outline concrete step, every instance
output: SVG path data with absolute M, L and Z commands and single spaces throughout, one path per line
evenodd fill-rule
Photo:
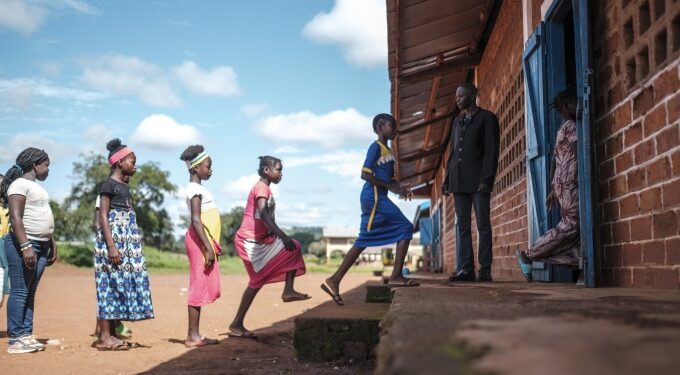
M 381 323 L 380 343 L 376 349 L 377 374 L 449 374 L 490 373 L 502 375 L 553 374 L 677 374 L 680 367 L 680 294 L 676 291 L 607 288 L 587 289 L 571 285 L 515 282 L 467 283 L 445 286 L 443 274 L 426 281 L 418 288 L 401 288 L 395 291 L 390 309 Z
M 366 286 L 366 294 L 365 303 L 391 303 L 391 289 L 387 285 L 377 282 L 374 283 L 368 283 Z
M 293 344 L 298 360 L 317 361 L 332 361 L 340 359 L 350 359 L 354 361 L 363 361 L 374 357 L 374 350 L 378 343 L 380 331 L 379 324 L 389 308 L 389 303 L 367 303 L 367 286 L 377 286 L 377 284 L 369 283 L 342 294 L 345 306 L 338 306 L 332 301 L 327 302 L 298 316 L 294 321 L 294 331 Z

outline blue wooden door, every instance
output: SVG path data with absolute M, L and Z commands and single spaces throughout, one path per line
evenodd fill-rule
M 432 266 L 435 272 L 441 272 L 441 229 L 440 225 L 441 217 L 441 204 L 438 209 L 432 213 L 432 238 L 431 253 L 433 260 Z
M 525 78 L 526 128 L 526 147 L 527 173 L 529 242 L 533 243 L 536 239 L 546 232 L 548 228 L 546 201 L 548 188 L 549 160 L 549 154 L 546 149 L 546 125 L 548 121 L 547 113 L 548 109 L 545 55 L 546 41 L 546 24 L 541 23 L 526 42 L 523 57 L 523 67 Z
M 579 98 L 577 117 L 577 145 L 579 189 L 579 205 L 581 244 L 581 248 L 583 252 L 583 270 L 585 274 L 585 287 L 594 287 L 598 284 L 600 275 L 599 268 L 601 264 L 599 248 L 598 232 L 596 226 L 598 222 L 597 213 L 597 168 L 593 168 L 593 146 L 592 109 L 591 105 L 592 101 L 592 57 L 590 49 L 590 15 L 588 6 L 589 0 L 572 0 L 576 42 L 577 93 Z

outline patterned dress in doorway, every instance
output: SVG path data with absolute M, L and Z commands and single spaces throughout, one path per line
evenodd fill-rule
M 581 256 L 579 226 L 577 166 L 576 148 L 577 138 L 575 121 L 567 120 L 561 126 L 557 134 L 555 149 L 555 171 L 552 182 L 552 188 L 560 206 L 560 220 L 557 226 L 541 236 L 527 252 L 528 257 L 533 260 L 575 267 L 579 266 Z

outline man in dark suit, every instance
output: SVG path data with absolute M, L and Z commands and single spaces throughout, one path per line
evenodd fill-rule
M 471 234 L 471 210 L 474 205 L 478 234 L 478 253 L 479 271 L 476 280 L 481 282 L 492 281 L 491 273 L 492 253 L 492 231 L 490 219 L 490 199 L 498 165 L 499 151 L 499 124 L 495 114 L 476 105 L 477 89 L 472 83 L 465 83 L 458 87 L 456 94 L 456 102 L 461 111 L 460 115 L 454 119 L 450 142 L 451 147 L 447 164 L 447 175 L 443 182 L 442 191 L 446 196 L 453 192 L 456 215 L 456 253 L 457 265 L 456 272 L 447 279 L 451 282 L 475 281 L 475 270 Z

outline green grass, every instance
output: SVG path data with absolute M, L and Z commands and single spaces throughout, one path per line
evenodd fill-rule
M 143 251 L 146 259 L 147 266 L 150 272 L 167 274 L 188 272 L 188 261 L 185 253 L 174 253 L 160 250 L 151 246 L 145 246 Z M 58 246 L 60 260 L 65 263 L 79 267 L 88 268 L 93 268 L 93 244 L 76 245 L 67 243 L 59 243 Z M 333 273 L 339 266 L 341 259 L 333 259 L 328 263 L 319 263 L 315 257 L 307 255 L 305 261 L 308 272 L 313 273 Z M 242 262 L 240 258 L 236 256 L 222 256 L 219 261 L 221 274 L 245 274 L 246 272 Z M 375 268 L 374 266 L 362 265 L 351 267 L 349 272 L 368 273 L 372 272 Z

